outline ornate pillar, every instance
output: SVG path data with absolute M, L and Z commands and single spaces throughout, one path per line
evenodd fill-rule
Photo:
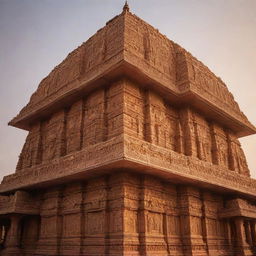
M 232 243 L 231 224 L 229 219 L 226 219 L 225 222 L 225 231 L 227 243 L 229 247 L 229 249 L 232 248 L 233 243 Z
M 250 223 L 251 233 L 252 239 L 252 243 L 256 250 L 256 220 L 251 220 Z
M 246 254 L 246 247 L 248 246 L 246 242 L 246 239 L 244 225 L 244 221 L 242 217 L 237 217 L 239 218 L 235 218 L 236 237 L 236 256 L 245 256 Z
M 245 226 L 246 238 L 247 242 L 251 247 L 252 245 L 252 239 L 251 228 L 250 223 L 249 221 L 245 221 Z
M 9 230 L 7 235 L 6 246 L 6 250 L 14 255 L 16 255 L 14 254 L 20 255 L 20 247 L 19 249 L 20 243 L 20 224 L 21 216 L 19 215 L 12 215 L 10 218 L 11 221 Z

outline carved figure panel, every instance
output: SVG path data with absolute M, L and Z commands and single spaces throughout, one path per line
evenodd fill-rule
M 119 210 L 113 210 L 109 212 L 110 222 L 110 232 L 114 232 L 112 233 L 118 232 L 122 232 L 123 230 L 123 212 L 120 208 Z
M 167 218 L 167 226 L 168 234 L 171 235 L 180 235 L 181 230 L 180 229 L 180 217 L 178 216 L 168 215 Z
M 216 141 L 216 153 L 218 157 L 218 164 L 221 165 L 228 167 L 228 148 L 227 137 L 225 131 L 220 126 L 216 125 L 215 126 L 214 137 Z
M 124 210 L 124 231 L 128 233 L 137 233 L 138 231 L 138 215 L 137 211 L 128 210 Z
M 83 100 L 80 100 L 72 105 L 67 114 L 66 127 L 66 136 L 67 142 L 66 140 L 67 148 L 67 154 L 77 150 L 81 149 L 82 145 L 82 139 L 83 141 L 82 135 L 82 131 L 83 127 L 82 124 L 84 121 L 84 107 Z
M 43 122 L 42 125 L 42 135 L 43 161 L 50 160 L 51 160 L 62 155 L 65 150 L 64 146 L 65 146 L 64 136 L 65 130 L 65 113 L 64 111 L 60 111 L 53 115 L 50 119 Z
M 62 201 L 62 209 L 65 211 L 76 210 L 80 209 L 82 201 L 82 194 L 80 193 L 73 193 L 75 194 L 71 194 L 63 196 Z
M 150 91 L 146 93 L 146 101 L 145 112 L 146 116 L 145 120 L 147 128 L 146 132 L 149 139 L 152 143 L 165 147 L 166 145 L 167 134 L 166 129 L 167 120 L 166 117 L 166 111 L 163 99 L 158 95 Z
M 92 180 L 87 184 L 87 188 L 85 196 L 85 210 L 92 210 L 101 209 L 105 207 L 107 198 L 107 193 L 105 181 L 104 179 L 94 179 L 96 180 Z
M 163 215 L 161 213 L 157 213 L 151 212 L 149 211 L 147 214 L 147 232 L 153 234 L 162 234 L 163 232 Z
M 199 217 L 190 217 L 191 223 L 191 231 L 193 235 L 202 235 L 202 225 L 201 218 Z
M 193 117 L 193 113 L 191 109 L 187 108 L 183 109 L 181 109 L 179 113 L 180 118 L 180 122 L 182 130 L 183 136 L 184 153 L 187 155 L 192 156 L 197 156 L 197 146 L 195 134 L 196 134 L 194 122 Z
M 83 142 L 84 147 L 95 144 L 99 142 L 103 141 L 105 133 L 105 122 L 104 118 L 105 104 L 105 94 L 103 89 L 94 92 L 86 98 L 85 107 L 84 128 L 83 134 L 84 144 Z
M 230 151 L 229 149 L 230 159 L 230 168 L 235 171 L 243 175 L 250 176 L 248 167 L 245 155 L 243 150 L 239 141 L 234 135 L 228 134 L 229 142 Z
M 41 141 L 41 126 L 40 122 L 38 122 L 32 126 L 27 137 L 19 158 L 19 160 L 17 164 L 17 170 L 20 170 L 24 168 L 28 168 L 32 166 L 40 163 L 42 159 L 41 158 L 42 154 Z
M 211 236 L 217 236 L 218 232 L 217 221 L 216 219 L 212 219 L 208 218 L 206 222 L 207 224 L 206 223 L 207 227 L 207 233 Z
M 125 133 L 138 138 L 143 139 L 144 137 L 144 102 L 143 93 L 140 88 L 130 82 L 126 81 L 124 88 L 124 129 Z
M 69 215 L 64 215 L 63 220 L 63 236 L 66 237 L 70 237 L 79 236 L 81 231 L 81 218 L 80 214 L 67 214 Z
M 100 234 L 104 233 L 105 217 L 105 215 L 103 211 L 93 211 L 95 212 L 91 212 L 87 213 L 87 223 L 86 234 Z
M 179 144 L 182 137 L 182 134 L 179 133 L 182 131 L 179 131 L 178 116 L 177 110 L 168 104 L 166 104 L 166 126 L 166 136 L 165 134 L 166 140 L 166 147 L 172 149 L 170 150 L 178 151 L 178 142 Z
M 124 95 L 123 97 L 124 91 L 124 81 L 122 80 L 118 82 L 111 85 L 107 90 L 107 111 L 106 109 L 107 115 L 107 135 L 108 139 L 112 139 L 111 138 L 121 134 L 122 133 L 124 128 L 123 125 L 123 119 L 124 119 L 123 115 Z
M 197 153 L 199 158 L 206 161 L 211 162 L 212 162 L 212 154 L 211 156 L 212 146 L 211 137 L 210 128 L 208 123 L 203 117 L 198 114 L 194 112 L 194 118 L 195 134 L 197 145 Z
M 40 234 L 40 238 L 43 238 L 56 237 L 57 233 L 57 222 L 58 224 L 57 218 L 59 217 L 55 216 L 51 216 L 53 217 L 42 217 L 41 222 Z

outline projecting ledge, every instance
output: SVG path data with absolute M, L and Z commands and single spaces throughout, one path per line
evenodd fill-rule
M 249 203 L 248 201 L 240 198 L 236 198 L 238 199 L 228 200 L 225 206 L 219 213 L 219 217 L 222 218 L 227 218 L 240 217 L 251 218 L 256 219 L 256 204 Z
M 31 195 L 30 194 L 23 191 L 16 191 L 15 194 L 7 196 L 0 196 L 0 215 L 11 214 L 11 213 L 20 214 L 31 215 L 35 215 L 39 214 L 39 210 L 40 206 L 39 200 L 35 200 L 35 198 Z
M 30 189 L 50 186 L 101 175 L 108 174 L 118 171 L 128 170 L 157 176 L 176 184 L 189 184 L 198 186 L 204 189 L 210 189 L 217 192 L 229 194 L 233 193 L 238 197 L 243 195 L 255 199 L 256 191 L 256 181 L 248 177 L 235 173 L 228 169 L 198 159 L 194 157 L 189 157 L 159 146 L 126 135 L 122 135 L 105 142 L 91 146 L 86 149 L 68 155 L 55 160 L 49 163 L 45 163 L 34 167 L 21 170 L 15 174 L 5 177 L 0 187 L 0 193 L 7 193 L 22 189 Z

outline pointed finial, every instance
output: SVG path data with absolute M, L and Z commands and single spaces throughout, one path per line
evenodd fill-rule
M 129 6 L 127 0 L 126 0 L 124 5 L 123 10 L 125 12 L 129 12 Z

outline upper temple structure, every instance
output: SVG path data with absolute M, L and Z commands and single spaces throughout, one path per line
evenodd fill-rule
M 45 78 L 41 82 L 29 102 L 9 124 L 29 131 L 17 164 L 16 172 L 4 178 L 0 186 L 0 255 L 49 256 L 201 256 L 256 256 L 256 180 L 251 178 L 244 153 L 238 138 L 256 133 L 256 129 L 242 112 L 225 84 L 202 63 L 181 47 L 164 36 L 151 26 L 130 12 L 126 3 L 122 13 L 106 23 L 104 27 L 74 51 Z

